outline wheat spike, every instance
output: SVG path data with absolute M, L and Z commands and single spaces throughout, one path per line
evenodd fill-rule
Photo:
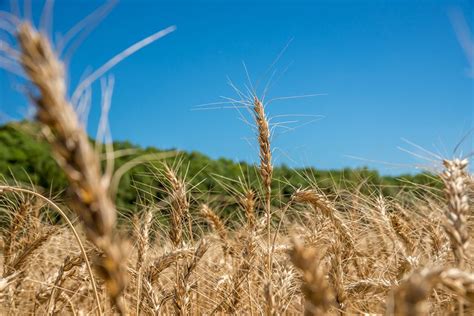
M 290 257 L 295 267 L 301 271 L 303 281 L 301 288 L 303 294 L 305 298 L 305 315 L 318 315 L 327 313 L 331 306 L 333 306 L 333 294 L 326 279 L 316 250 L 312 248 L 305 248 L 301 242 L 293 241 L 293 248 L 290 252 Z
M 116 218 L 115 206 L 108 193 L 108 183 L 101 177 L 100 163 L 98 158 L 89 142 L 87 135 L 83 129 L 72 106 L 68 101 L 66 95 L 66 84 L 64 67 L 53 51 L 50 43 L 46 37 L 39 33 L 27 22 L 19 26 L 17 37 L 21 47 L 20 61 L 26 74 L 39 91 L 39 96 L 31 96 L 38 110 L 37 115 L 38 120 L 51 131 L 48 140 L 52 145 L 56 159 L 66 174 L 71 185 L 72 200 L 73 208 L 83 222 L 88 238 L 102 251 L 103 255 L 97 258 L 97 267 L 103 276 L 112 300 L 121 312 L 125 312 L 121 299 L 121 295 L 126 285 L 126 277 L 124 265 L 125 254 L 122 243 L 113 234 Z
M 451 246 L 458 264 L 462 269 L 464 265 L 466 253 L 469 243 L 469 235 L 466 218 L 469 207 L 469 199 L 467 193 L 467 175 L 465 170 L 468 164 L 468 159 L 461 160 L 456 159 L 452 160 L 444 160 L 443 162 L 445 169 L 441 176 L 445 186 L 444 190 L 447 200 L 447 205 L 445 213 L 446 219 L 445 229 L 451 241 Z

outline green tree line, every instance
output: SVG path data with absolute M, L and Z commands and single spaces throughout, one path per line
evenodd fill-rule
M 141 148 L 130 143 L 120 141 L 113 144 L 117 155 L 114 166 L 116 170 L 127 170 L 120 179 L 116 197 L 117 207 L 123 211 L 133 211 L 142 205 L 154 200 L 159 201 L 165 196 L 159 181 L 163 163 L 176 167 L 181 175 L 189 181 L 189 188 L 209 200 L 218 200 L 226 207 L 234 203 L 225 199 L 246 185 L 258 188 L 258 167 L 244 162 L 237 162 L 223 158 L 214 160 L 198 152 L 185 152 L 165 151 L 153 147 Z M 67 180 L 52 156 L 50 146 L 42 139 L 39 126 L 30 122 L 15 122 L 0 126 L 0 174 L 4 182 L 11 183 L 33 185 L 52 194 L 61 196 L 67 190 Z M 412 184 L 421 184 L 429 186 L 437 185 L 437 179 L 431 175 L 422 173 L 414 175 L 388 176 L 381 176 L 377 171 L 366 168 L 334 170 L 319 170 L 312 167 L 295 169 L 282 165 L 274 167 L 273 191 L 282 197 L 289 196 L 296 188 L 316 185 L 320 188 L 329 192 L 335 188 L 355 188 L 363 179 L 364 189 L 370 194 L 372 187 L 380 188 L 382 195 L 395 195 L 405 186 Z M 154 159 L 165 153 L 171 157 L 164 159 Z

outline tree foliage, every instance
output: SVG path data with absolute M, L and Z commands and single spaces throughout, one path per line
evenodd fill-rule
M 132 166 L 120 179 L 116 199 L 117 206 L 122 211 L 132 212 L 150 200 L 160 201 L 165 197 L 159 181 L 160 171 L 164 163 L 175 166 L 190 184 L 190 188 L 209 198 L 222 202 L 222 206 L 230 208 L 237 200 L 228 200 L 228 196 L 236 195 L 243 184 L 256 189 L 260 188 L 258 172 L 255 166 L 244 162 L 236 162 L 223 158 L 214 160 L 198 152 L 177 152 L 173 156 L 163 160 L 149 159 L 145 162 Z M 11 183 L 32 185 L 59 195 L 67 190 L 67 180 L 51 154 L 51 148 L 42 138 L 39 126 L 30 122 L 10 123 L 0 127 L 0 174 L 6 182 Z M 404 175 L 396 177 L 382 176 L 376 171 L 367 168 L 334 170 L 318 170 L 312 167 L 295 169 L 282 165 L 276 167 L 274 171 L 273 191 L 284 200 L 297 188 L 315 184 L 320 188 L 329 193 L 335 188 L 353 188 L 363 180 L 364 185 L 359 189 L 368 193 L 373 192 L 371 188 L 380 187 L 383 195 L 394 195 L 404 187 L 414 183 L 429 186 L 437 186 L 439 182 L 437 178 L 425 173 L 414 175 Z M 134 160 L 167 152 L 153 147 L 141 148 L 128 142 L 114 142 L 114 149 L 118 152 L 131 152 L 127 155 L 119 155 L 115 160 L 115 170 Z

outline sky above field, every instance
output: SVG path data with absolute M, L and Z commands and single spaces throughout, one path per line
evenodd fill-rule
M 322 169 L 368 166 L 388 175 L 414 171 L 418 164 L 429 166 L 432 162 L 416 156 L 430 157 L 418 145 L 443 157 L 451 157 L 458 142 L 464 140 L 459 153 L 468 154 L 473 148 L 473 136 L 467 136 L 474 122 L 474 83 L 468 57 L 460 44 L 449 12 L 462 12 L 471 30 L 474 26 L 474 5 L 472 1 L 372 1 L 168 1 L 121 1 L 84 40 L 75 52 L 69 65 L 71 92 L 83 76 L 135 42 L 170 25 L 176 25 L 177 30 L 126 59 L 109 72 L 114 75 L 115 82 L 109 119 L 113 138 L 145 146 L 199 151 L 214 158 L 222 157 L 253 162 L 259 160 L 255 132 L 244 120 L 251 121 L 251 115 L 237 104 L 218 103 L 240 98 L 229 82 L 244 92 L 255 89 L 261 97 L 266 86 L 266 109 L 274 128 L 273 139 L 274 161 L 295 167 L 312 166 Z M 0 117 L 3 121 L 25 117 L 29 112 L 27 102 L 17 90 L 21 80 L 2 71 L 0 75 Z M 54 32 L 63 34 L 105 2 L 56 0 L 52 23 Z M 88 130 L 94 137 L 100 114 L 100 82 L 93 84 L 93 95 Z M 37 24 L 42 11 L 42 1 L 32 1 L 32 14 Z M 0 0 L 0 10 L 12 11 L 8 1 Z

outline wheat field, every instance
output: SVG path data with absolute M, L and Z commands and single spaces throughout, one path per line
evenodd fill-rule
M 114 181 L 113 150 L 106 148 L 106 164 L 104 168 L 104 150 L 91 145 L 74 106 L 82 91 L 68 97 L 65 68 L 51 41 L 31 24 L 2 12 L 5 23 L 17 44 L 1 47 L 11 64 L 2 63 L 3 68 L 26 77 L 32 88 L 30 97 L 46 140 L 50 143 L 57 162 L 66 174 L 69 184 L 67 199 L 60 200 L 34 187 L 6 184 L 0 186 L 1 211 L 9 220 L 1 229 L 1 263 L 0 296 L 2 315 L 229 315 L 350 315 L 359 314 L 420 315 L 474 314 L 474 294 L 473 253 L 471 245 L 473 180 L 466 158 L 450 157 L 440 162 L 442 169 L 432 176 L 442 184 L 443 190 L 420 186 L 401 190 L 395 197 L 383 196 L 379 187 L 371 188 L 369 194 L 361 192 L 364 182 L 350 190 L 334 188 L 332 196 L 325 194 L 314 180 L 313 186 L 296 188 L 289 196 L 283 197 L 272 191 L 273 167 L 270 131 L 265 105 L 256 93 L 245 99 L 246 106 L 252 110 L 259 148 L 259 183 L 248 183 L 244 177 L 228 181 L 228 198 L 238 204 L 239 222 L 230 224 L 220 214 L 218 204 L 207 200 L 202 192 L 195 192 L 183 172 L 175 166 L 164 164 L 152 175 L 165 189 L 165 200 L 138 206 L 134 216 L 120 220 L 113 198 Z M 166 224 L 156 220 L 157 213 L 169 217 Z M 154 41 L 173 29 L 167 29 L 154 35 Z

